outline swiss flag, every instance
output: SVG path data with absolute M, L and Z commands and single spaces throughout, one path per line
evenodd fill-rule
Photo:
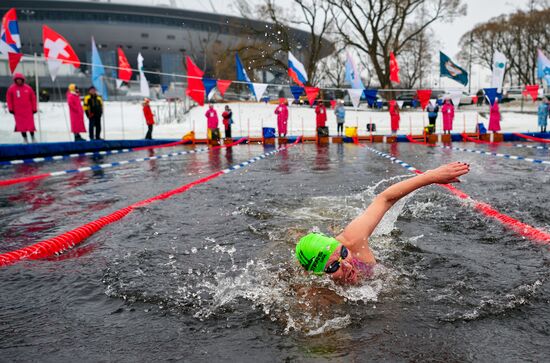
M 130 81 L 133 72 L 125 54 L 124 53 L 121 47 L 118 47 L 118 61 L 119 67 L 118 74 L 118 78 L 123 81 L 128 83 Z
M 47 26 L 43 24 L 43 40 L 45 57 L 49 60 L 54 60 L 64 64 L 72 64 L 76 68 L 80 68 L 80 61 L 74 50 L 66 39 L 62 36 Z
M 394 82 L 395 83 L 400 83 L 399 74 L 399 67 L 397 61 L 393 52 L 390 52 L 390 65 L 389 63 L 390 71 L 390 81 Z

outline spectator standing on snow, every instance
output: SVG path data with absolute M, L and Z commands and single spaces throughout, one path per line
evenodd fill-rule
M 25 143 L 28 143 L 27 132 L 30 132 L 32 142 L 35 142 L 34 132 L 36 131 L 34 120 L 34 115 L 37 111 L 37 105 L 36 96 L 33 90 L 29 85 L 25 84 L 25 77 L 20 73 L 15 73 L 13 77 L 14 83 L 9 88 L 6 95 L 7 103 L 9 112 L 14 115 L 15 121 L 15 132 L 20 132 Z
M 210 129 L 217 129 L 218 127 L 219 121 L 217 112 L 214 108 L 214 104 L 209 104 L 209 107 L 205 114 L 205 115 L 207 119 L 207 128 Z
M 501 117 L 499 109 L 498 100 L 499 99 L 495 98 L 494 102 L 490 109 L 490 113 L 489 124 L 488 130 L 493 132 L 494 133 L 495 133 L 501 130 L 500 121 L 501 121 Z
M 538 108 L 538 125 L 540 128 L 540 132 L 541 132 L 545 133 L 546 131 L 548 121 L 549 113 L 549 107 L 550 105 L 547 98 L 545 96 L 542 101 L 539 103 Z
M 101 134 L 101 120 L 103 113 L 103 102 L 101 96 L 98 95 L 95 87 L 91 86 L 88 90 L 88 95 L 85 96 L 84 101 L 84 110 L 89 121 L 89 130 L 90 140 L 101 140 L 100 136 Z
M 315 110 L 316 116 L 316 126 L 317 128 L 321 127 L 325 127 L 327 119 L 326 108 L 322 100 L 318 98 L 317 103 L 317 105 Z
M 223 122 L 225 130 L 225 138 L 227 139 L 231 139 L 232 137 L 231 130 L 231 126 L 233 122 L 232 117 L 232 111 L 229 106 L 230 105 L 226 105 L 223 113 L 222 114 Z
M 436 126 L 436 122 L 438 115 L 439 109 L 439 105 L 435 102 L 430 102 L 427 107 L 427 111 L 428 115 L 429 123 L 432 127 L 432 132 L 435 132 Z
M 447 100 L 446 98 L 442 107 L 443 123 L 443 129 L 444 133 L 450 134 L 451 130 L 453 129 L 454 111 L 454 107 L 451 100 L 447 98 Z
M 152 139 L 153 125 L 155 124 L 154 115 L 151 109 L 150 104 L 150 99 L 148 98 L 144 98 L 142 105 L 143 112 L 148 129 L 147 133 L 146 134 L 145 139 Z
M 390 102 L 389 100 L 389 109 L 391 125 L 391 131 L 393 135 L 396 135 L 398 130 L 399 130 L 400 117 L 399 106 L 395 100 L 391 100 Z
M 80 94 L 75 84 L 70 84 L 66 96 L 69 109 L 71 127 L 71 131 L 74 135 L 75 141 L 86 141 L 81 137 L 80 133 L 86 133 L 84 122 L 84 113 L 80 98 Z
M 279 106 L 275 109 L 275 113 L 277 116 L 277 130 L 279 137 L 286 137 L 287 131 L 287 125 L 289 114 L 285 99 L 280 99 Z
M 343 100 L 340 100 L 335 108 L 334 112 L 336 117 L 337 125 L 337 132 L 339 136 L 343 134 L 345 119 L 345 113 L 346 113 Z

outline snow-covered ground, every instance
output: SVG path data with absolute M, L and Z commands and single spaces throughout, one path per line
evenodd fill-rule
M 105 115 L 106 139 L 139 139 L 145 137 L 146 127 L 140 103 L 124 102 L 106 102 Z M 276 127 L 275 105 L 262 103 L 231 103 L 234 116 L 233 136 L 261 136 L 262 127 Z M 40 103 L 40 125 L 35 115 L 35 124 L 41 131 L 37 136 L 46 142 L 74 140 L 69 131 L 68 109 L 65 103 Z M 197 138 L 204 138 L 206 134 L 206 122 L 204 114 L 207 108 L 198 106 L 193 108 L 180 119 L 180 123 L 161 124 L 154 127 L 153 138 L 178 139 L 191 130 L 195 130 Z M 367 135 L 366 124 L 372 122 L 376 124 L 378 134 L 386 135 L 390 133 L 390 118 L 387 111 L 373 111 L 361 108 L 357 111 L 348 107 L 346 115 L 346 126 L 359 126 L 359 135 Z M 291 105 L 289 115 L 289 135 L 315 135 L 315 116 L 314 109 L 304 106 Z M 537 131 L 537 115 L 532 113 L 507 112 L 503 109 L 501 126 L 504 132 L 518 132 Z M 466 107 L 457 111 L 454 126 L 454 132 L 474 132 L 476 123 L 483 121 L 487 127 L 487 120 L 479 115 L 479 111 L 488 114 L 488 106 L 481 107 Z M 419 111 L 402 111 L 400 134 L 420 134 L 427 123 L 427 113 Z M 0 143 L 21 143 L 21 136 L 14 133 L 14 120 L 4 107 L 0 111 Z M 328 110 L 328 126 L 332 135 L 336 133 L 336 119 L 332 110 Z M 159 112 L 167 107 L 164 100 L 152 103 L 153 112 Z M 220 129 L 224 127 L 221 122 L 221 115 L 225 104 L 214 104 L 220 118 Z M 437 123 L 437 132 L 441 131 L 442 121 L 440 116 Z

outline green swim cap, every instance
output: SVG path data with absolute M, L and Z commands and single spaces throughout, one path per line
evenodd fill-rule
M 334 238 L 325 236 L 325 235 L 317 233 L 311 233 L 303 237 L 302 237 L 296 247 L 296 256 L 302 266 L 308 271 L 312 271 L 316 274 L 323 274 L 325 266 L 329 258 L 336 249 L 341 243 Z

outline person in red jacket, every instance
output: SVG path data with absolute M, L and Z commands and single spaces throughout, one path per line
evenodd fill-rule
M 231 126 L 233 122 L 232 115 L 232 111 L 229 106 L 230 105 L 226 105 L 223 114 L 222 112 L 223 123 L 225 130 L 225 137 L 226 139 L 230 139 L 232 138 L 231 131 Z
M 36 130 L 34 122 L 34 115 L 37 111 L 37 103 L 35 94 L 33 90 L 29 85 L 25 84 L 25 77 L 20 73 L 15 73 L 13 77 L 14 83 L 9 88 L 6 95 L 7 103 L 9 112 L 14 115 L 15 121 L 15 132 L 21 132 L 23 138 L 25 143 L 28 143 L 27 132 L 30 132 L 32 142 L 35 142 L 34 133 Z
M 327 119 L 327 111 L 325 106 L 322 100 L 320 99 L 318 100 L 317 101 L 317 105 L 315 110 L 316 116 L 316 126 L 317 128 L 321 127 L 325 127 Z
M 148 129 L 147 133 L 146 134 L 145 139 L 152 139 L 153 124 L 154 125 L 155 124 L 154 117 L 153 113 L 150 106 L 150 100 L 147 98 L 145 98 L 142 104 L 143 110 L 144 115 Z

